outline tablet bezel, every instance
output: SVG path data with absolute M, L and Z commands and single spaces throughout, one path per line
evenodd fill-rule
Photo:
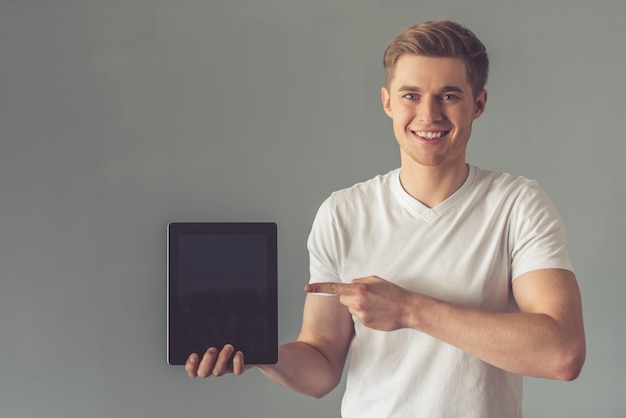
M 201 347 L 191 342 L 182 325 L 182 313 L 178 302 L 179 288 L 179 240 L 182 235 L 220 235 L 263 236 L 267 241 L 267 271 L 265 275 L 266 280 L 263 284 L 266 308 L 264 312 L 267 322 L 267 329 L 263 331 L 264 338 L 267 338 L 267 344 L 260 348 L 256 343 L 253 349 L 245 347 L 234 347 L 238 350 L 243 351 L 246 364 L 275 364 L 278 359 L 278 340 L 277 253 L 277 224 L 269 222 L 173 222 L 168 224 L 167 234 L 167 362 L 171 365 L 183 365 L 190 353 L 195 352 L 201 355 L 208 347 Z

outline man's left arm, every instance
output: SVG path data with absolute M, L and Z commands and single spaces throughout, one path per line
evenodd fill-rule
M 493 365 L 512 372 L 524 375 L 562 380 L 572 380 L 578 377 L 585 359 L 586 349 L 580 291 L 574 273 L 568 270 L 556 269 L 543 269 L 525 273 L 514 280 L 512 286 L 513 294 L 519 308 L 519 313 L 492 313 L 463 308 L 433 299 L 423 295 L 415 294 L 414 301 L 417 305 L 411 320 L 413 327 L 458 347 Z
M 516 278 L 511 286 L 520 312 L 510 313 L 493 313 L 454 305 L 420 293 L 411 292 L 383 279 L 374 276 L 355 280 L 350 284 L 312 284 L 307 287 L 307 292 L 323 292 L 340 294 L 340 301 L 367 327 L 386 331 L 402 328 L 413 328 L 457 347 L 497 367 L 523 375 L 562 380 L 574 380 L 579 374 L 585 359 L 586 350 L 580 291 L 574 273 L 564 269 L 543 269 L 528 272 Z

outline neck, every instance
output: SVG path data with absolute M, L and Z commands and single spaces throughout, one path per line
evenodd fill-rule
M 400 180 L 402 185 L 406 192 L 426 206 L 431 208 L 436 206 L 448 198 L 462 186 L 466 179 L 469 173 L 469 166 L 464 162 L 451 167 L 445 167 L 435 166 L 435 167 L 416 165 L 417 164 L 407 165 L 403 164 L 400 173 Z

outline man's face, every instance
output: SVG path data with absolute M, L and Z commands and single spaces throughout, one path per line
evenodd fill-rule
M 424 166 L 454 167 L 465 164 L 465 154 L 471 131 L 472 122 L 482 114 L 485 108 L 487 92 L 483 90 L 475 99 L 468 80 L 464 61 L 460 58 L 451 58 L 429 57 L 417 55 L 402 55 L 396 63 L 394 75 L 388 87 L 383 87 L 381 94 L 385 112 L 392 118 L 394 133 L 400 146 L 403 167 L 407 164 L 418 164 Z

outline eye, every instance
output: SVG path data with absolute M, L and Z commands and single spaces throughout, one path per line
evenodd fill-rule
M 441 100 L 444 101 L 456 101 L 460 100 L 460 97 L 454 94 L 444 94 L 441 96 Z
M 418 97 L 416 93 L 407 93 L 402 97 L 408 100 L 413 101 L 417 100 Z

